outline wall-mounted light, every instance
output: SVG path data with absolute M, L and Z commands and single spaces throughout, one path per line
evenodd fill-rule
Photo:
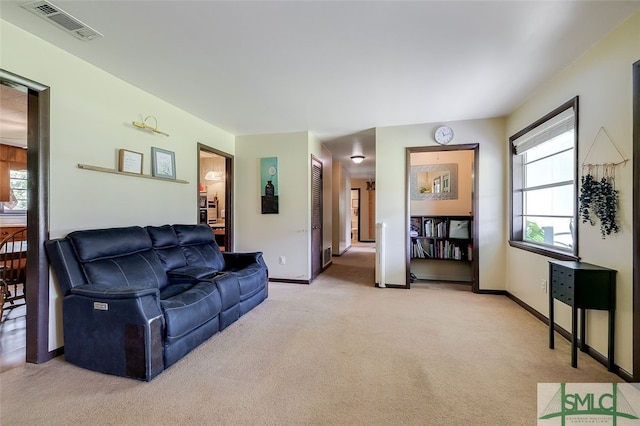
M 365 158 L 364 155 L 354 155 L 350 157 L 352 161 L 356 164 L 358 164 L 362 162 Z
M 132 124 L 133 125 L 139 128 L 149 130 L 154 133 L 164 135 L 168 137 L 170 135 L 157 129 L 158 124 L 157 123 L 157 118 L 153 116 L 148 116 L 141 122 L 133 121 Z M 155 120 L 155 127 L 149 126 L 151 125 L 146 124 L 147 119 L 148 120 L 151 119 Z

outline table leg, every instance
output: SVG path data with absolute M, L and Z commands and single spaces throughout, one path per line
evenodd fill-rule
M 580 349 L 583 353 L 587 351 L 586 338 L 586 314 L 585 316 L 586 309 L 580 309 L 580 330 L 581 328 L 580 337 Z
M 552 289 L 552 282 L 551 272 L 550 272 L 548 281 L 549 285 L 548 289 L 549 305 L 549 348 L 554 349 L 554 301 Z
M 608 353 L 608 371 L 614 371 L 614 356 L 615 358 L 614 351 L 615 347 L 614 343 L 615 323 L 615 310 L 609 310 L 609 330 Z
M 577 309 L 574 304 L 572 308 L 572 332 L 571 353 L 571 366 L 577 369 Z

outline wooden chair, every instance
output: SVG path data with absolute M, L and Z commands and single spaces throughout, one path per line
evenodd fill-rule
M 11 233 L 0 241 L 0 322 L 5 309 L 11 309 L 25 305 L 26 262 L 27 248 L 27 228 L 22 228 Z

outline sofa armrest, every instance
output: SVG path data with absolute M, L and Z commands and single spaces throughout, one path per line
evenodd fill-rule
M 71 289 L 71 294 L 81 296 L 103 299 L 125 299 L 138 298 L 149 295 L 159 297 L 159 290 L 154 287 L 114 287 L 109 285 L 97 284 L 88 284 L 80 286 Z
M 262 265 L 265 269 L 267 268 L 266 264 L 263 259 L 263 252 L 232 253 L 226 252 L 222 252 L 228 270 L 240 269 L 256 263 Z
M 149 381 L 164 369 L 163 348 L 164 320 L 160 306 L 159 289 L 147 287 L 127 288 L 110 288 L 104 285 L 92 284 L 73 288 L 71 293 L 63 299 L 63 327 L 65 358 L 68 362 L 95 371 Z

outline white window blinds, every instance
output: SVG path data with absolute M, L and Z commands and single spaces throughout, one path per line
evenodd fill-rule
M 513 141 L 513 145 L 515 150 L 516 155 L 520 155 L 527 151 L 564 133 L 575 129 L 575 116 L 574 109 L 570 108 L 565 111 L 526 133 Z

